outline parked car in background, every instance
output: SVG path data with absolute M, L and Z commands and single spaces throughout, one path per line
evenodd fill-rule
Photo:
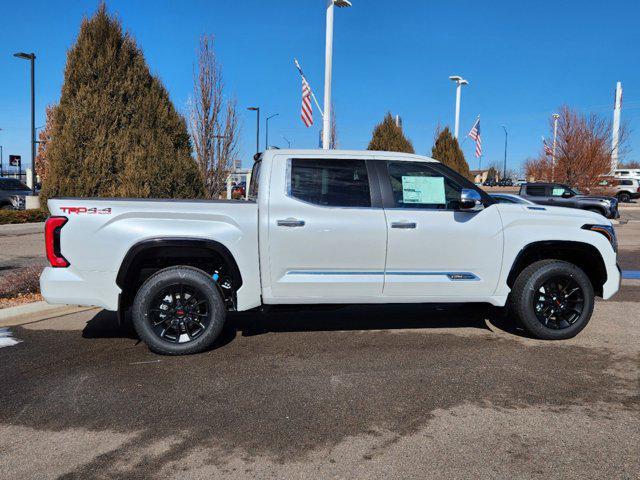
M 499 193 L 492 193 L 488 194 L 493 198 L 499 203 L 515 204 L 534 205 L 534 203 L 515 194 Z
M 613 187 L 615 191 L 615 195 L 620 203 L 627 203 L 634 199 L 640 198 L 640 180 L 633 178 L 616 178 Z
M 492 187 L 497 186 L 497 181 L 496 183 L 495 179 L 486 179 L 488 180 L 484 181 L 482 185 Z
M 21 181 L 15 178 L 5 177 L 0 177 L 0 209 L 5 210 L 15 210 L 24 209 L 25 205 L 25 201 L 24 197 L 32 195 L 31 189 Z
M 615 197 L 588 195 L 583 195 L 576 189 L 563 184 L 535 182 L 536 183 L 526 183 L 520 187 L 519 195 L 524 198 L 537 204 L 544 205 L 574 208 L 591 211 L 610 219 L 619 218 L 618 205 L 618 201 Z
M 527 181 L 526 179 L 517 179 L 515 182 L 515 186 L 520 186 L 528 182 Z
M 252 170 L 248 201 L 79 198 L 48 199 L 51 216 L 45 225 L 45 245 L 50 266 L 42 272 L 40 284 L 43 297 L 50 303 L 93 305 L 118 312 L 121 319 L 130 310 L 137 334 L 156 352 L 175 355 L 199 352 L 209 348 L 220 334 L 228 311 L 243 311 L 269 305 L 431 303 L 486 303 L 503 308 L 508 302 L 513 316 L 532 336 L 544 339 L 572 338 L 585 327 L 592 314 L 595 295 L 608 299 L 619 289 L 616 234 L 610 221 L 592 212 L 540 206 L 500 204 L 460 174 L 430 158 L 398 152 L 326 150 L 268 150 L 258 156 Z
M 499 186 L 513 186 L 513 182 L 512 179 L 508 178 L 504 178 L 504 179 L 499 180 L 497 184 Z

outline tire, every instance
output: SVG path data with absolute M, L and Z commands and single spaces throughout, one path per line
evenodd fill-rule
M 210 348 L 218 337 L 224 325 L 226 314 L 223 298 L 217 286 L 207 273 L 196 268 L 185 266 L 176 266 L 160 270 L 146 280 L 136 294 L 132 309 L 132 317 L 134 328 L 139 336 L 153 352 L 166 355 L 183 355 L 201 352 Z
M 631 197 L 629 193 L 623 192 L 618 194 L 618 201 L 621 203 L 628 203 L 631 201 Z
M 588 323 L 592 315 L 594 304 L 594 293 L 592 284 L 583 270 L 570 263 L 557 260 L 543 260 L 531 264 L 518 275 L 510 295 L 511 310 L 525 330 L 537 339 L 559 340 L 571 338 L 578 334 Z M 551 314 L 545 325 L 545 316 Z M 568 285 L 563 291 L 562 284 Z M 577 301 L 581 296 L 582 302 Z M 552 288 L 554 281 L 556 288 Z M 570 292 L 568 296 L 565 292 Z

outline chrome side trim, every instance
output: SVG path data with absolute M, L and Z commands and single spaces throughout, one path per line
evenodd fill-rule
M 478 281 L 482 280 L 478 276 L 471 272 L 425 272 L 397 271 L 391 271 L 387 272 L 381 271 L 314 271 L 296 270 L 286 272 L 286 275 L 325 275 L 329 276 L 334 275 L 382 275 L 405 276 L 445 276 L 451 281 Z

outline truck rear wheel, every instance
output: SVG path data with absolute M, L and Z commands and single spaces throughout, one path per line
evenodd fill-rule
M 574 337 L 586 326 L 592 315 L 594 304 L 594 294 L 593 287 L 587 275 L 578 267 L 570 263 L 557 260 L 542 260 L 532 264 L 521 272 L 515 281 L 510 300 L 512 311 L 525 329 L 535 338 L 560 340 Z
M 162 269 L 147 279 L 137 293 L 133 303 L 132 316 L 135 329 L 141 339 L 148 345 L 149 349 L 159 354 L 174 355 L 181 355 L 201 352 L 211 347 L 223 328 L 226 313 L 223 300 L 217 286 L 207 273 L 196 268 L 185 266 L 178 266 Z

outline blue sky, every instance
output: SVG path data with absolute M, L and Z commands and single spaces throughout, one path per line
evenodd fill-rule
M 540 150 L 540 135 L 548 135 L 548 117 L 562 104 L 611 117 L 615 81 L 622 81 L 624 90 L 623 118 L 632 130 L 629 159 L 640 159 L 640 27 L 640 1 L 626 0 L 617 2 L 551 1 L 525 2 L 456 2 L 353 0 L 353 8 L 336 10 L 333 96 L 337 117 L 340 148 L 365 149 L 374 126 L 388 111 L 403 116 L 406 134 L 413 142 L 417 153 L 429 154 L 437 125 L 453 125 L 455 90 L 447 76 L 457 74 L 470 80 L 462 95 L 461 136 L 467 133 L 477 115 L 481 114 L 485 164 L 503 160 L 505 123 L 509 132 L 509 165 L 515 167 Z M 227 94 L 237 97 L 242 119 L 241 159 L 248 166 L 255 149 L 255 114 L 244 109 L 249 105 L 260 105 L 264 114 L 280 113 L 270 123 L 270 144 L 286 146 L 283 135 L 299 148 L 317 147 L 320 115 L 314 110 L 316 124 L 307 130 L 299 118 L 301 83 L 291 60 L 296 56 L 300 61 L 311 84 L 322 103 L 324 68 L 324 0 L 164 1 L 111 1 L 106 1 L 109 11 L 116 14 L 143 50 L 152 71 L 164 82 L 177 108 L 185 114 L 192 87 L 192 72 L 199 36 L 204 33 L 215 34 L 216 50 L 222 63 Z M 19 154 L 29 163 L 29 115 L 28 62 L 11 57 L 14 51 L 34 51 L 37 56 L 36 86 L 37 90 L 36 125 L 43 125 L 45 106 L 59 99 L 66 54 L 76 37 L 82 17 L 94 13 L 98 1 L 35 1 L 2 3 L 4 26 L 0 31 L 0 139 L 6 166 L 8 154 Z M 470 139 L 462 144 L 471 168 L 478 168 Z M 264 122 L 260 141 L 264 147 Z

